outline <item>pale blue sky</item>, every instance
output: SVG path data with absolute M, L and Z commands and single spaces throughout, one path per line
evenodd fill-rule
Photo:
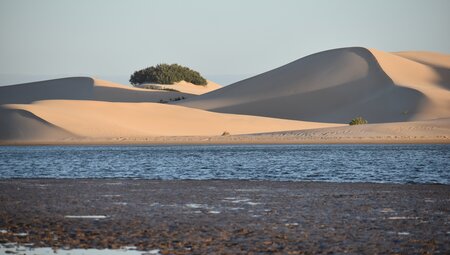
M 0 85 L 63 76 L 82 75 L 93 76 L 126 83 L 132 71 L 159 63 L 179 63 L 197 70 L 207 77 L 224 84 L 266 71 L 310 54 L 327 49 L 352 46 L 362 46 L 376 48 L 387 51 L 422 50 L 450 53 L 450 1 L 446 0 L 333 0 L 290 1 L 238 0 L 178 0 L 129 0 L 125 1 L 101 0 L 42 0 L 38 1 L 0 0 Z

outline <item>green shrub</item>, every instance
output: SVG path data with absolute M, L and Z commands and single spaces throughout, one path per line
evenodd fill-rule
M 368 121 L 364 119 L 361 117 L 357 117 L 353 119 L 352 119 L 350 123 L 348 124 L 351 125 L 357 125 L 368 124 Z
M 131 76 L 129 80 L 131 84 L 136 85 L 147 83 L 168 84 L 172 84 L 176 82 L 184 81 L 189 82 L 196 85 L 206 85 L 207 83 L 206 79 L 201 76 L 199 72 L 195 71 L 183 66 L 176 64 L 158 64 L 158 65 L 150 67 L 134 72 Z

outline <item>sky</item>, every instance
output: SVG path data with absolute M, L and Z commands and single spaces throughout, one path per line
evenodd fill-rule
M 434 51 L 450 54 L 450 0 L 313 0 L 309 1 L 293 0 L 220 0 L 129 0 L 125 1 L 105 0 L 0 0 L 0 85 L 12 84 L 68 76 L 90 76 L 127 84 L 129 77 L 134 71 L 160 63 L 179 63 L 198 71 L 207 78 L 225 85 L 267 71 L 316 52 L 336 48 L 356 46 L 375 48 L 386 51 L 402 51 L 411 50 Z

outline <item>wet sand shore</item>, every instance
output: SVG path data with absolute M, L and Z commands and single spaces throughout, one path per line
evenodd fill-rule
M 14 242 L 31 243 L 38 247 L 103 248 L 116 248 L 133 245 L 140 250 L 159 249 L 161 254 L 316 254 L 323 253 L 382 254 L 419 254 L 438 253 L 445 254 L 450 252 L 450 185 L 418 185 L 346 183 L 250 181 L 169 181 L 114 179 L 89 179 L 67 180 L 43 179 L 15 179 L 11 180 L 0 180 L 0 243 Z

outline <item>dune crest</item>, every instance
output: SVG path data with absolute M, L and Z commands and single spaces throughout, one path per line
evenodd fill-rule
M 407 53 L 408 59 L 398 55 L 364 48 L 354 47 L 325 51 L 308 56 L 278 68 L 220 89 L 176 104 L 219 112 L 242 114 L 311 121 L 347 123 L 356 116 L 362 116 L 372 123 L 395 122 L 444 118 L 450 116 L 450 100 L 448 84 L 450 84 L 447 67 L 449 58 L 435 55 L 423 57 L 421 53 Z M 420 58 L 422 63 L 414 61 Z

